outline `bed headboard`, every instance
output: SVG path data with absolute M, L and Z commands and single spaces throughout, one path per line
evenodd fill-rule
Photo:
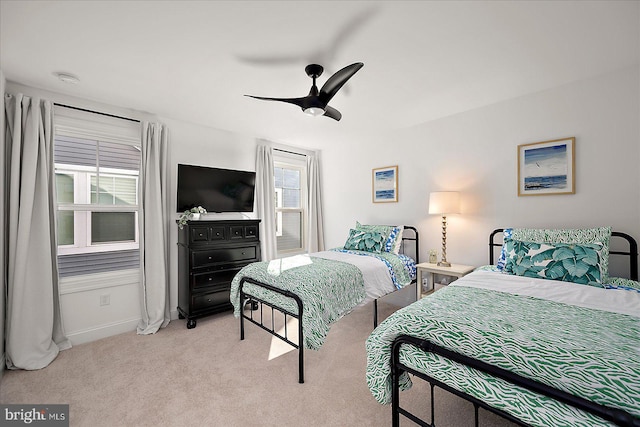
M 404 230 L 402 236 L 401 253 L 411 256 L 415 255 L 414 261 L 419 264 L 419 241 L 418 232 L 416 228 L 412 226 L 404 226 Z M 405 244 L 409 245 L 414 250 L 407 252 L 405 246 Z M 407 230 L 411 230 L 411 232 L 407 234 Z
M 620 232 L 612 231 L 611 236 L 626 241 L 629 250 L 611 250 L 609 255 L 620 255 L 629 257 L 629 278 L 638 282 L 638 245 L 635 239 L 626 233 Z M 496 229 L 490 234 L 489 241 L 489 263 L 493 265 L 496 248 L 500 249 L 503 243 L 502 239 L 496 243 L 496 236 L 504 231 L 504 229 Z

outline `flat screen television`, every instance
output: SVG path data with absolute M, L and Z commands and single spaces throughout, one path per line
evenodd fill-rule
M 178 164 L 177 189 L 177 212 L 182 212 L 196 206 L 201 206 L 209 212 L 215 213 L 220 212 L 252 212 L 254 203 L 255 172 L 215 168 L 182 164 Z

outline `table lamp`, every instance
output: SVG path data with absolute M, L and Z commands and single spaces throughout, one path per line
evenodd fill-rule
M 448 267 L 452 265 L 446 260 L 446 215 L 449 214 L 460 213 L 460 198 L 458 192 L 444 191 L 442 192 L 431 192 L 429 198 L 429 214 L 438 214 L 442 215 L 442 260 L 436 264 L 439 266 Z

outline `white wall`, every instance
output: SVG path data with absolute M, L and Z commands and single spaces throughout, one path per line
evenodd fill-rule
M 251 171 L 255 171 L 256 139 L 251 137 L 203 126 L 183 122 L 163 117 L 159 121 L 165 124 L 169 130 L 169 151 L 171 175 L 169 202 L 169 217 L 174 225 L 179 216 L 176 211 L 177 167 L 178 163 Z M 177 224 L 171 230 L 169 237 L 170 253 L 170 303 L 172 320 L 177 318 L 178 291 L 177 284 L 177 245 L 178 229 Z M 223 219 L 256 218 L 255 213 L 239 214 L 205 214 L 202 219 Z
M 323 147 L 327 242 L 329 246 L 342 245 L 355 221 L 370 223 L 396 223 L 417 225 L 421 235 L 421 261 L 426 260 L 427 249 L 439 249 L 441 245 L 440 217 L 429 216 L 426 211 L 429 191 L 454 190 L 462 192 L 462 214 L 448 217 L 447 256 L 449 261 L 473 265 L 488 264 L 488 234 L 497 227 L 586 227 L 607 225 L 640 239 L 640 176 L 638 161 L 640 155 L 639 102 L 639 68 L 635 66 L 598 77 L 448 117 L 370 140 L 355 142 L 350 146 Z M 576 136 L 576 195 L 517 197 L 517 144 Z M 371 168 L 399 164 L 399 203 L 374 205 L 371 200 Z

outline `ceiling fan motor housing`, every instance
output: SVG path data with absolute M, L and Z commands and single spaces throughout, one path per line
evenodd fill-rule
M 305 67 L 305 71 L 308 76 L 315 79 L 316 78 L 323 74 L 324 69 L 321 65 L 315 64 L 310 64 Z

